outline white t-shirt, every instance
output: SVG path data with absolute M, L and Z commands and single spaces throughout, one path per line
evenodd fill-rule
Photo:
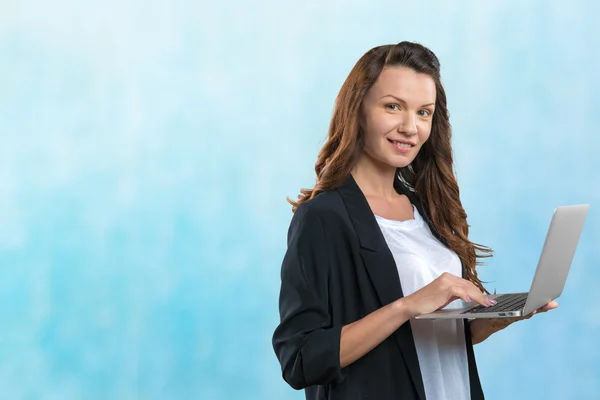
M 470 388 L 463 319 L 435 320 L 412 320 L 410 321 L 427 399 L 444 400 L 459 400 L 470 399 Z M 414 219 L 403 221 L 391 220 L 376 216 L 379 226 L 395 260 L 404 296 L 408 296 L 430 283 L 445 271 L 457 276 L 462 276 L 461 264 L 458 256 L 433 236 L 426 222 L 414 207 Z M 460 300 L 447 305 L 447 308 L 460 307 Z

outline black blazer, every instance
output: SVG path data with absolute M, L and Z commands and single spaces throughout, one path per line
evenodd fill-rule
M 288 233 L 288 248 L 282 264 L 279 308 L 281 321 L 273 334 L 273 347 L 281 365 L 284 379 L 295 389 L 305 389 L 306 399 L 356 400 L 426 399 L 410 323 L 405 323 L 389 337 L 367 354 L 345 368 L 340 368 L 339 352 L 342 327 L 357 320 L 403 296 L 395 262 L 366 199 L 351 175 L 349 175 L 338 189 L 326 191 L 298 207 L 292 218 Z M 477 371 L 469 329 L 465 320 L 465 330 L 471 394 L 473 400 L 484 398 Z M 396 191 L 407 195 L 427 222 L 433 233 L 439 238 L 417 196 L 397 180 Z

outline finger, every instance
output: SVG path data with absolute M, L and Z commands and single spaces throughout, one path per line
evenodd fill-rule
M 489 307 L 495 303 L 491 301 L 485 296 L 477 289 L 465 288 L 461 285 L 456 285 L 451 288 L 452 295 L 460 298 L 467 303 L 473 301 L 485 307 Z
M 449 288 L 452 295 L 468 303 L 474 301 L 483 306 L 488 307 L 497 303 L 485 296 L 471 281 L 446 273 L 445 273 L 440 276 Z
M 472 298 L 480 304 L 486 307 L 492 306 L 498 303 L 490 297 L 483 294 L 478 288 L 473 285 L 471 286 L 473 287 L 469 287 L 467 291 L 468 296 Z
M 450 297 L 446 303 L 440 307 L 441 308 L 439 309 L 444 308 L 454 301 L 460 299 L 457 297 L 451 296 L 453 297 Z
M 468 296 L 466 291 L 464 290 L 459 286 L 452 286 L 450 289 L 450 293 L 451 295 L 450 300 L 454 299 L 459 298 L 465 302 L 468 303 L 472 301 L 472 299 Z
M 480 304 L 486 306 L 492 306 L 498 303 L 490 297 L 483 294 L 477 286 L 470 281 L 465 279 L 461 279 L 461 283 L 466 287 L 467 293 L 470 297 L 473 297 Z
M 550 302 L 541 308 L 544 309 L 546 311 L 553 309 L 558 308 L 559 305 L 558 304 L 556 301 L 552 301 Z
M 541 312 L 546 312 L 550 310 L 554 309 L 558 307 L 558 303 L 556 301 L 552 301 L 547 304 L 541 307 L 536 311 Z

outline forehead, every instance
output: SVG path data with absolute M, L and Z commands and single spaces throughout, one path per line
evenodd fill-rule
M 402 67 L 385 67 L 379 76 L 371 89 L 371 93 L 378 99 L 386 95 L 390 94 L 400 98 L 408 102 L 413 101 L 423 104 L 435 102 L 436 93 L 435 82 L 429 75 L 420 73 L 408 68 Z

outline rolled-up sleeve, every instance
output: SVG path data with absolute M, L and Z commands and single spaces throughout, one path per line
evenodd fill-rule
M 302 389 L 309 386 L 342 381 L 343 375 L 340 366 L 340 346 L 341 326 L 334 325 L 329 312 L 328 279 L 330 268 L 330 251 L 321 218 L 304 203 L 298 207 L 292 219 L 288 233 L 288 245 L 281 269 L 281 287 L 279 301 L 280 323 L 273 334 L 273 346 L 282 368 L 283 379 L 295 389 Z

